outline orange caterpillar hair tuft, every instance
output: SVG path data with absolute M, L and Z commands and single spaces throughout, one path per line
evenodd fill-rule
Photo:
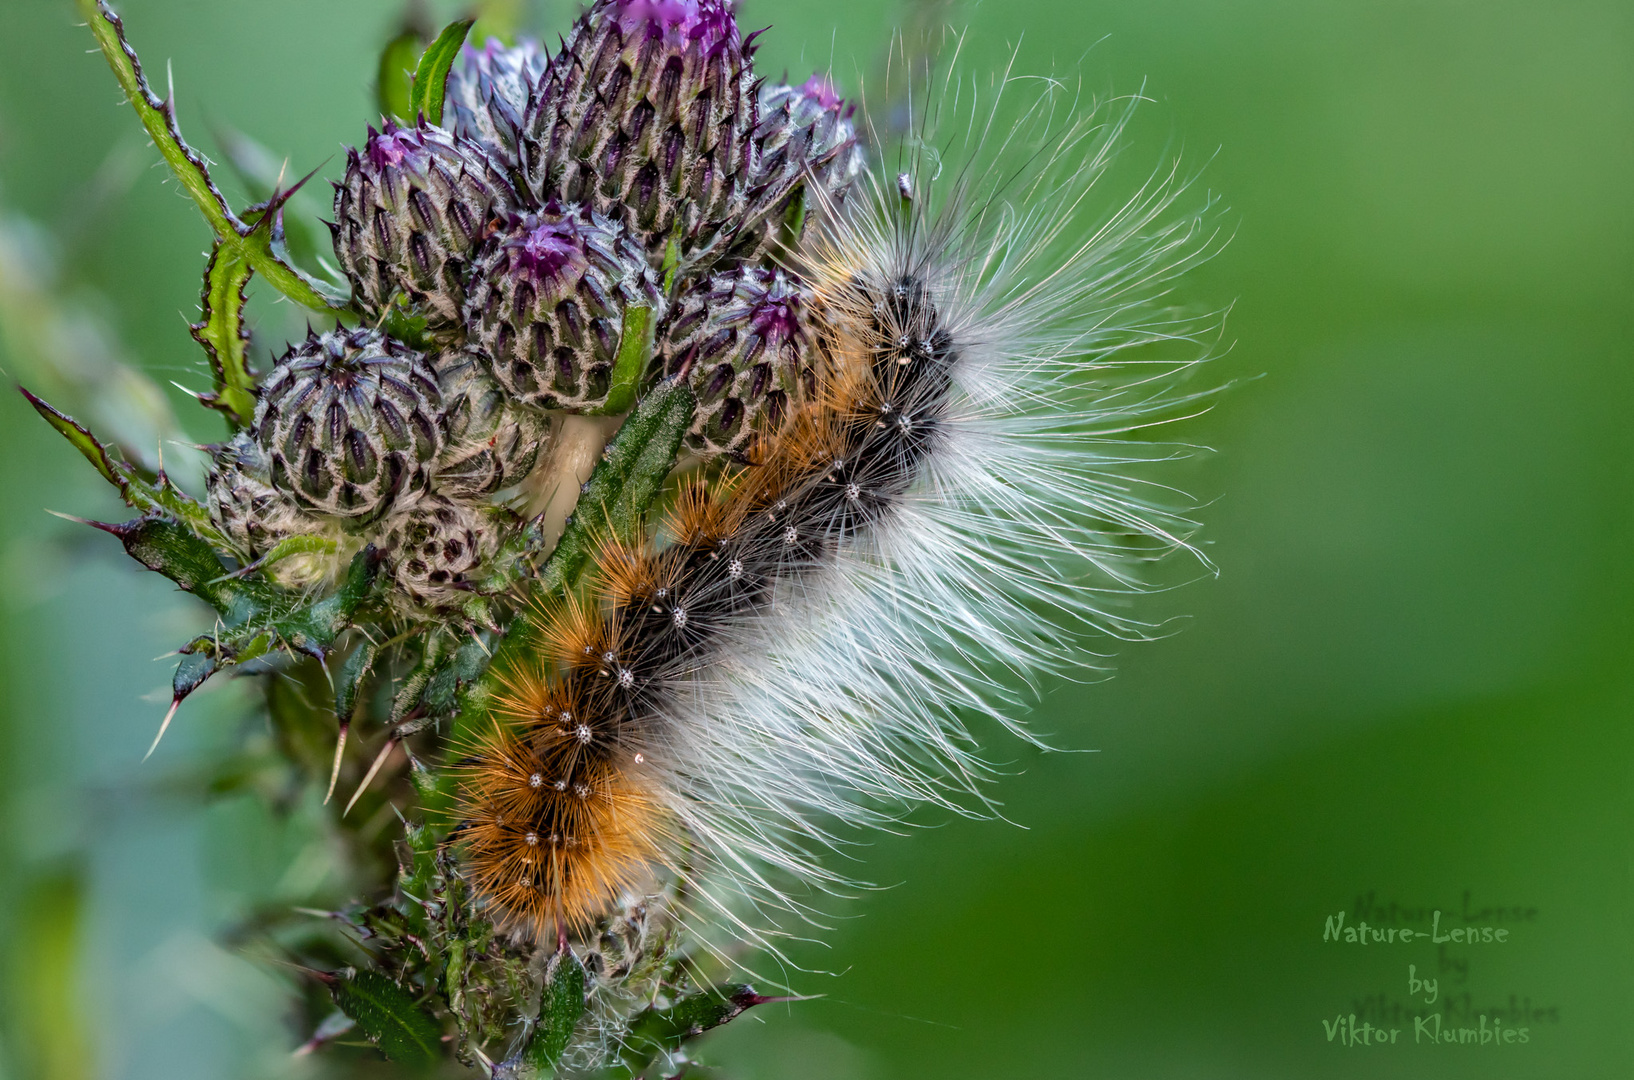
M 470 882 L 495 907 L 497 924 L 545 940 L 587 930 L 621 893 L 649 879 L 666 845 L 665 819 L 640 753 L 621 743 L 617 714 L 596 687 L 537 671 L 511 674 L 509 689 L 498 703 L 499 723 L 461 764 L 458 840 Z M 575 606 L 553 623 L 551 633 L 559 643 L 576 642 L 578 652 L 600 645 L 604 628 L 591 611 Z

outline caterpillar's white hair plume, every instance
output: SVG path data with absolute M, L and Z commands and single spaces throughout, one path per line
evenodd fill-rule
M 488 751 L 478 771 L 503 776 L 468 799 L 470 852 L 477 882 L 512 920 L 537 930 L 585 921 L 620 889 L 640 886 L 642 863 L 664 864 L 681 879 L 694 922 L 762 942 L 784 914 L 811 915 L 801 890 L 839 890 L 848 882 L 820 858 L 856 826 L 888 826 L 923 801 L 982 813 L 985 765 L 966 721 L 981 716 L 1030 739 L 1020 711 L 1038 673 L 1082 668 L 1092 634 L 1140 638 L 1152 629 L 1127 613 L 1126 598 L 1144 588 L 1140 565 L 1187 545 L 1194 526 L 1143 472 L 1185 449 L 1141 440 L 1143 430 L 1188 413 L 1208 395 L 1185 387 L 1185 373 L 1207 355 L 1214 318 L 1189 318 L 1160 307 L 1171 279 L 1212 252 L 1209 205 L 1178 211 L 1187 184 L 1174 166 L 1154 174 L 1132 195 L 1098 211 L 1096 198 L 1137 99 L 1114 101 L 1079 116 L 1079 97 L 1065 84 L 1003 76 L 987 87 L 949 76 L 939 111 L 904 143 L 898 163 L 862 181 L 843 205 L 828 205 L 790 268 L 811 286 L 818 386 L 751 464 L 684 490 L 655 544 L 604 551 L 591 602 L 556 620 L 553 635 L 568 674 L 518 693 L 515 714 L 532 726 Z M 519 827 L 540 842 L 536 804 L 552 787 L 582 791 L 558 816 L 579 847 L 556 852 L 551 886 L 513 859 Z M 1024 88 L 1030 96 L 1018 113 L 1009 100 Z

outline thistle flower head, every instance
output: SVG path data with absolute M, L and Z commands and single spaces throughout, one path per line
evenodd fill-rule
M 515 210 L 515 195 L 503 173 L 477 143 L 427 123 L 405 128 L 388 121 L 380 132 L 371 129 L 362 151 L 348 150 L 346 175 L 336 187 L 333 234 L 336 257 L 351 284 L 356 302 L 367 314 L 378 315 L 401 293 L 434 323 L 451 324 L 458 320 L 464 296 L 464 280 L 470 255 L 487 236 L 491 218 Z
M 580 411 L 597 407 L 606 400 L 624 333 L 626 314 L 637 307 L 659 316 L 664 304 L 657 280 L 642 251 L 620 224 L 584 208 L 569 213 L 554 202 L 538 213 L 515 218 L 493 238 L 473 266 L 465 319 L 471 342 L 486 352 L 494 378 L 517 402 L 537 407 Z
M 488 357 L 466 347 L 443 350 L 433 361 L 443 402 L 439 417 L 443 447 L 432 479 L 435 489 L 455 499 L 475 500 L 490 496 L 525 477 L 549 442 L 551 426 L 549 418 L 533 408 L 513 402 L 503 388 L 488 374 Z
M 414 611 L 458 610 L 471 596 L 468 579 L 480 570 L 498 547 L 498 532 L 480 509 L 435 491 L 386 523 L 377 541 L 395 588 L 391 596 L 398 606 Z
M 699 402 L 686 442 L 695 453 L 707 456 L 723 453 L 743 457 L 757 438 L 776 432 L 815 381 L 813 339 L 808 326 L 810 296 L 795 277 L 783 270 L 744 268 L 704 278 L 680 298 L 658 333 L 654 365 L 672 376 L 684 373 Z
M 426 489 L 442 442 L 437 420 L 441 397 L 435 375 L 422 355 L 377 332 L 338 330 L 312 335 L 282 356 L 260 389 L 252 433 L 270 460 L 270 482 L 313 514 L 368 523 L 414 500 Z
M 674 242 L 684 257 L 705 251 L 744 211 L 755 155 L 752 139 L 756 113 L 748 46 L 741 38 L 730 6 L 720 0 L 599 0 L 577 22 L 549 66 L 527 115 L 522 170 L 534 198 L 586 203 L 597 212 L 621 219 L 636 232 L 655 267 L 663 261 L 668 243 Z
M 546 69 L 549 57 L 539 42 L 524 37 L 511 47 L 491 37 L 482 49 L 466 46 L 447 77 L 444 108 L 448 126 L 457 134 L 482 146 L 508 174 L 520 166 L 518 143 L 524 118 L 534 87 Z
M 725 261 L 754 264 L 774 254 L 786 257 L 797 249 L 804 227 L 808 201 L 838 212 L 864 168 L 865 158 L 852 118 L 855 107 L 840 98 L 829 78 L 816 73 L 801 86 L 767 84 L 759 90 L 758 121 L 753 134 L 756 156 L 745 218 L 734 231 Z M 817 189 L 809 197 L 807 186 Z
M 205 481 L 207 503 L 212 521 L 241 547 L 240 554 L 253 559 L 262 556 L 285 537 L 301 531 L 308 521 L 291 497 L 271 485 L 272 462 L 265 449 L 246 433 L 240 433 L 215 450 Z

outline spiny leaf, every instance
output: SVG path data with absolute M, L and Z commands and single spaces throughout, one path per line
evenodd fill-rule
M 431 674 L 420 697 L 428 714 L 434 716 L 450 714 L 458 708 L 458 690 L 481 675 L 489 660 L 488 648 L 480 639 L 471 638 L 442 658 L 436 671 Z
M 217 659 L 209 655 L 184 653 L 173 678 L 173 701 L 179 703 L 205 682 L 208 678 L 218 670 Z
M 336 682 L 335 697 L 335 713 L 342 722 L 349 720 L 356 707 L 359 691 L 373 667 L 379 651 L 375 643 L 365 637 L 347 657 L 342 665 Z
M 535 1071 L 553 1070 L 559 1062 L 585 1009 L 586 993 L 586 973 L 582 964 L 570 949 L 564 947 L 554 955 L 547 966 L 537 1028 L 522 1053 L 523 1063 Z
M 237 233 L 240 224 L 211 178 L 204 159 L 184 141 L 177 123 L 173 101 L 160 99 L 149 87 L 135 50 L 126 40 L 121 18 L 102 0 L 79 0 L 79 7 L 120 84 L 155 146 L 218 235 Z
M 144 566 L 169 578 L 182 589 L 198 596 L 212 606 L 226 619 L 249 614 L 248 608 L 265 607 L 272 599 L 271 588 L 262 583 L 241 581 L 225 574 L 227 569 L 211 546 L 174 520 L 163 516 L 150 515 L 119 525 L 97 525 L 118 538 L 129 555 Z
M 178 126 L 173 101 L 159 98 L 148 85 L 136 52 L 126 39 L 122 22 L 105 0 L 76 0 L 116 78 L 157 149 L 221 242 L 241 255 L 277 289 L 292 300 L 322 312 L 346 306 L 347 299 L 330 286 L 309 277 L 284 259 L 269 231 L 252 234 L 252 228 L 236 215 L 212 180 L 203 157 L 184 141 Z
M 276 200 L 284 202 L 288 209 L 276 223 L 285 229 L 289 248 L 296 255 L 308 262 L 328 258 L 331 251 L 326 231 L 315 227 L 327 209 L 297 184 L 286 190 L 283 186 L 288 161 L 279 158 L 257 141 L 227 125 L 217 122 L 211 124 L 212 135 L 226 156 L 227 163 L 238 176 L 251 198 L 264 205 Z M 255 211 L 253 207 L 242 215 L 247 221 Z
M 465 19 L 449 24 L 423 54 L 416 69 L 410 93 L 410 120 L 416 114 L 423 115 L 430 124 L 441 124 L 447 75 L 476 19 Z
M 423 38 L 419 30 L 413 27 L 406 27 L 383 47 L 378 64 L 376 90 L 378 108 L 382 116 L 391 116 L 408 122 L 413 116 L 411 101 L 411 74 L 421 53 Z
M 617 1074 L 631 1077 L 638 1076 L 662 1053 L 672 1053 L 688 1040 L 732 1020 L 749 1008 L 773 999 L 763 997 L 746 985 L 734 985 L 712 989 L 685 997 L 666 1009 L 648 1008 L 634 1017 L 619 1049 L 620 1069 Z
M 207 508 L 175 487 L 162 472 L 151 482 L 144 479 L 127 463 L 114 455 L 82 425 L 23 388 L 18 388 L 42 417 L 88 459 L 103 477 L 118 488 L 124 501 L 141 512 L 170 515 L 180 521 L 196 536 L 221 549 L 231 549 L 231 544 L 210 519 Z
M 70 417 L 62 413 L 21 386 L 20 391 L 42 417 L 84 455 L 106 480 L 123 490 L 125 485 L 123 472 L 116 467 L 116 463 L 107 450 L 88 430 Z
M 441 1058 L 441 1029 L 435 1020 L 418 1006 L 410 994 L 387 976 L 377 972 L 362 970 L 350 977 L 338 979 L 329 986 L 337 1008 L 357 1022 L 358 1026 L 388 1058 L 402 1064 L 424 1067 L 432 1065 Z
M 192 335 L 205 350 L 214 377 L 215 393 L 200 396 L 204 405 L 225 413 L 238 429 L 247 427 L 253 418 L 255 377 L 249 366 L 247 354 L 249 339 L 243 320 L 243 311 L 247 298 L 246 287 L 254 270 L 242 249 L 218 241 L 213 247 L 205 272 L 201 306 L 202 320 L 190 327 Z

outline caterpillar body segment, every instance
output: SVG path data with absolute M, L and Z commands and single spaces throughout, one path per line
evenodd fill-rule
M 527 875 L 531 893 L 518 892 L 513 830 L 464 845 L 471 874 L 503 917 L 544 937 L 565 921 L 583 929 L 616 893 L 678 878 L 697 927 L 764 942 L 786 916 L 815 917 L 802 891 L 843 891 L 850 883 L 823 858 L 856 826 L 888 826 L 926 800 L 968 813 L 986 813 L 987 766 L 967 725 L 979 718 L 1031 739 L 1019 716 L 1040 672 L 1081 669 L 1088 635 L 1150 636 L 1126 605 L 1145 585 L 1141 566 L 1187 544 L 1194 523 L 1168 508 L 1175 493 L 1141 478 L 1140 469 L 1187 451 L 1140 440 L 1142 430 L 1195 410 L 1213 391 L 1188 392 L 1182 378 L 1208 353 L 1211 322 L 1155 307 L 1173 277 L 1212 250 L 1202 211 L 1169 213 L 1185 184 L 1171 171 L 1078 232 L 1088 195 L 1128 117 L 1127 111 L 1046 135 L 1022 169 L 972 167 L 940 181 L 942 154 L 918 153 L 904 185 L 877 175 L 811 231 L 794 271 L 808 286 L 813 386 L 776 433 L 752 446 L 743 465 L 685 486 L 652 541 L 603 551 L 583 602 L 550 618 L 551 649 L 475 767 L 494 776 L 558 722 L 547 711 L 570 701 L 597 734 L 577 760 L 600 762 L 594 853 L 555 876 Z M 496 786 L 469 785 L 468 820 L 503 816 Z

